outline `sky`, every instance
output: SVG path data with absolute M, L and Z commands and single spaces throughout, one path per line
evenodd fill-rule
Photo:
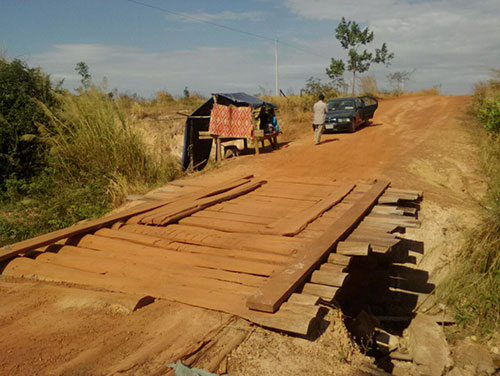
M 119 93 L 136 94 L 148 98 L 161 90 L 180 96 L 185 88 L 205 96 L 213 92 L 275 93 L 275 40 L 278 40 L 279 81 L 281 90 L 286 93 L 299 93 L 310 76 L 329 82 L 325 70 L 332 57 L 346 59 L 346 54 L 335 37 L 335 29 L 343 16 L 375 32 L 375 39 L 367 48 L 373 50 L 384 42 L 395 55 L 390 66 L 372 65 L 367 75 L 375 76 L 379 90 L 391 89 L 386 75 L 399 71 L 413 71 L 405 89 L 414 91 L 437 86 L 444 94 L 466 94 L 472 92 L 476 83 L 491 77 L 491 69 L 500 69 L 500 5 L 499 0 L 272 0 L 216 0 L 0 0 L 0 52 L 8 58 L 19 58 L 32 67 L 39 67 L 56 81 L 64 79 L 64 87 L 73 90 L 80 86 L 80 78 L 74 67 L 82 60 L 88 65 L 94 84 L 105 85 L 107 90 L 117 89 Z

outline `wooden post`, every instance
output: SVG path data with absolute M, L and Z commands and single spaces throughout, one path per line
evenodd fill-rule
M 221 139 L 217 136 L 215 137 L 216 143 L 216 161 L 219 162 L 222 160 L 221 142 Z
M 252 108 L 252 120 L 254 131 L 253 141 L 255 150 L 255 154 L 258 155 L 260 154 L 259 147 L 259 138 L 255 135 L 257 128 L 253 107 Z

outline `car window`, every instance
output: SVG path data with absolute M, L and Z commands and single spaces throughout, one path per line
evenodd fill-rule
M 352 100 L 332 100 L 327 103 L 328 109 L 330 111 L 346 110 L 350 110 L 354 109 L 354 101 Z

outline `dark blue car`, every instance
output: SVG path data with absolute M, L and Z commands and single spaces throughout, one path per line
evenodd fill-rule
M 376 98 L 365 96 L 363 97 L 356 97 L 336 98 L 327 102 L 328 110 L 326 117 L 325 132 L 344 131 L 355 132 L 357 128 L 364 124 L 368 124 L 373 117 L 374 113 L 378 106 L 378 102 Z

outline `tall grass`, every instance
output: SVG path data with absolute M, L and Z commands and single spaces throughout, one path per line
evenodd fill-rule
M 173 178 L 178 171 L 173 160 L 168 155 L 154 154 L 149 150 L 138 132 L 129 125 L 124 114 L 115 103 L 99 90 L 93 87 L 92 89 L 78 96 L 67 93 L 61 97 L 61 110 L 56 113 L 46 110 L 50 120 L 50 125 L 41 125 L 44 141 L 48 144 L 53 167 L 62 172 L 60 177 L 70 183 L 85 181 L 106 181 L 107 188 L 114 204 L 121 202 L 128 190 L 140 190 L 150 186 Z
M 318 99 L 314 95 L 308 94 L 301 95 L 291 95 L 286 97 L 268 96 L 262 96 L 261 99 L 272 103 L 279 107 L 277 115 L 280 128 L 283 133 L 283 138 L 288 141 L 293 139 L 301 134 L 311 131 L 312 117 L 312 106 Z M 326 98 L 327 100 L 331 98 Z
M 67 226 L 81 220 L 101 216 L 115 206 L 121 204 L 129 193 L 140 193 L 174 178 L 180 171 L 178 161 L 171 157 L 169 153 L 159 153 L 144 142 L 143 133 L 130 124 L 120 106 L 97 88 L 92 88 L 88 91 L 75 95 L 66 92 L 58 96 L 59 105 L 56 110 L 51 111 L 39 101 L 38 104 L 45 112 L 49 121 L 44 124 L 38 123 L 42 141 L 46 148 L 44 171 L 31 180 L 9 179 L 6 183 L 6 190 L 0 193 L 0 245 L 7 244 Z
M 463 327 L 487 337 L 500 330 L 500 172 L 500 133 L 488 127 L 486 121 L 479 115 L 486 109 L 485 105 L 493 98 L 498 98 L 496 103 L 500 105 L 500 85 L 495 81 L 488 84 L 482 84 L 478 86 L 472 100 L 471 110 L 484 125 L 483 129 L 477 126 L 474 130 L 481 152 L 480 157 L 483 171 L 488 183 L 488 192 L 479 210 L 482 215 L 481 224 L 468 233 L 468 239 L 460 251 L 454 267 L 438 290 L 439 296 L 454 308 L 458 321 Z

